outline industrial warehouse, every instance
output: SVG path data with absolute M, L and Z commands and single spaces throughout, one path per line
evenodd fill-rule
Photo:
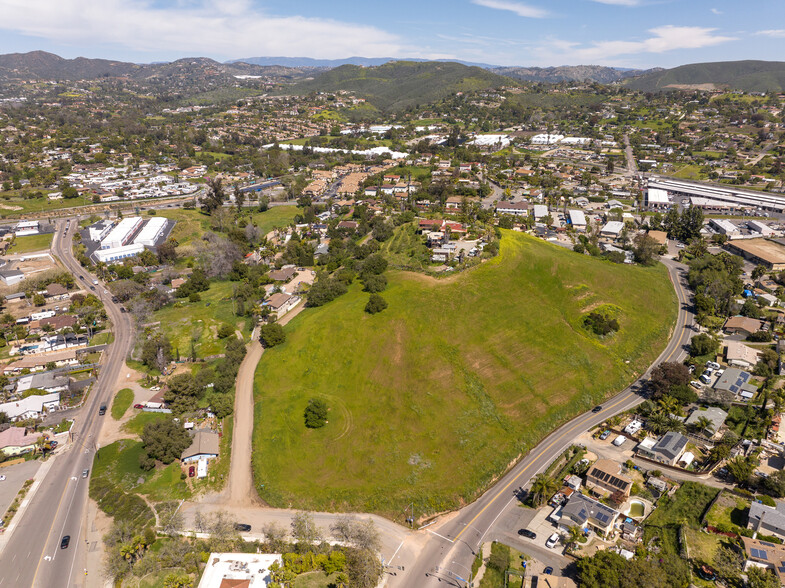
M 759 209 L 777 213 L 785 213 L 785 195 L 760 191 L 739 189 L 732 186 L 723 186 L 692 182 L 663 177 L 650 177 L 645 190 L 645 206 L 651 210 L 661 210 L 669 208 L 685 197 L 689 202 L 681 204 L 690 204 L 709 211 L 729 211 L 741 209 Z
M 136 256 L 146 248 L 154 249 L 166 240 L 175 223 L 165 218 L 159 217 L 153 217 L 146 221 L 140 217 L 130 217 L 121 220 L 115 224 L 110 221 L 100 221 L 88 227 L 83 233 L 83 242 L 87 246 L 89 255 L 94 261 L 108 263 Z

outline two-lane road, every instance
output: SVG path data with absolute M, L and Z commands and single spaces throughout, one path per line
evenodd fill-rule
M 95 291 L 102 299 L 115 333 L 115 340 L 104 356 L 98 379 L 72 429 L 73 443 L 54 462 L 43 484 L 32 499 L 23 517 L 18 522 L 11 540 L 0 556 L 0 587 L 31 587 L 52 588 L 82 586 L 84 577 L 85 541 L 82 532 L 88 495 L 88 478 L 82 478 L 83 469 L 91 469 L 96 448 L 95 443 L 104 417 L 97 415 L 100 404 L 109 404 L 124 361 L 131 348 L 133 331 L 131 321 L 107 295 L 103 295 L 103 285 L 98 285 Z M 66 232 L 66 221 L 58 221 L 51 251 L 73 275 L 78 283 L 89 293 L 93 278 L 74 258 L 71 251 L 73 236 L 78 229 L 78 219 L 72 219 Z M 60 549 L 61 538 L 68 534 L 71 538 L 69 548 Z
M 395 587 L 422 586 L 437 586 L 441 582 L 462 586 L 462 582 L 455 579 L 455 575 L 465 578 L 465 569 L 470 566 L 483 541 L 492 535 L 496 524 L 507 516 L 516 516 L 512 511 L 519 500 L 519 488 L 527 486 L 535 475 L 541 472 L 582 433 L 599 424 L 611 416 L 635 407 L 645 399 L 641 390 L 653 367 L 665 361 L 677 361 L 683 358 L 692 335 L 693 314 L 687 290 L 685 265 L 663 259 L 673 282 L 679 305 L 677 320 L 670 342 L 649 369 L 629 387 L 604 403 L 600 412 L 581 414 L 550 434 L 492 488 L 473 503 L 464 508 L 446 522 L 435 525 L 436 531 L 426 530 L 431 536 L 421 549 L 407 553 L 403 551 L 399 561 L 390 562 L 396 565 L 408 564 L 404 573 L 398 572 L 398 576 L 388 576 L 388 586 Z

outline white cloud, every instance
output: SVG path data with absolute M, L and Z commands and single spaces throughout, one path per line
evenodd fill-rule
M 674 50 L 693 49 L 698 49 L 736 40 L 736 38 L 716 35 L 713 28 L 668 25 L 648 30 L 653 35 L 645 40 L 631 41 L 616 40 L 595 42 L 589 46 L 581 47 L 578 43 L 552 40 L 548 44 L 549 48 L 558 55 L 550 55 L 551 61 L 586 63 L 609 63 L 619 56 L 652 53 L 658 54 Z
M 785 38 L 785 29 L 772 29 L 768 30 L 762 30 L 755 33 L 758 35 L 767 36 L 777 38 Z
M 548 12 L 543 9 L 518 2 L 507 0 L 471 0 L 474 4 L 485 7 L 500 10 L 513 12 L 521 17 L 528 18 L 544 18 L 548 16 Z
M 183 55 L 208 55 L 228 58 L 273 55 L 304 55 L 323 58 L 340 58 L 358 54 L 370 57 L 394 56 L 416 53 L 413 49 L 404 47 L 396 36 L 371 26 L 297 16 L 272 16 L 255 9 L 249 0 L 180 0 L 172 7 L 156 8 L 147 0 L 0 0 L 0 29 L 70 45 L 106 45 L 155 54 L 167 52 Z
M 641 4 L 641 0 L 592 0 L 599 3 L 611 5 L 628 6 L 637 6 Z
M 723 13 L 723 12 L 716 8 L 711 8 L 710 10 L 713 14 L 718 15 L 722 15 Z

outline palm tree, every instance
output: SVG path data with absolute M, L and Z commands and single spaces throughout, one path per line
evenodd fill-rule
M 558 489 L 558 483 L 552 478 L 544 474 L 537 474 L 532 482 L 531 493 L 534 504 L 538 506 L 544 503 L 546 499 L 556 492 Z
M 679 416 L 681 415 L 681 404 L 678 399 L 671 396 L 664 396 L 658 401 L 663 410 L 667 414 L 673 414 Z
M 563 539 L 565 546 L 569 549 L 573 548 L 577 543 L 579 539 L 583 536 L 583 529 L 576 525 L 569 527 L 567 535 Z
M 655 412 L 649 419 L 648 423 L 651 431 L 656 434 L 662 434 L 667 432 L 670 419 L 667 415 L 661 412 Z
M 707 436 L 711 436 L 714 432 L 714 423 L 709 418 L 705 416 L 701 416 L 695 421 L 694 425 L 697 431 L 703 432 Z

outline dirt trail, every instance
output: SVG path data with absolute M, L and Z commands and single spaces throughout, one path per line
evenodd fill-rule
M 255 372 L 264 350 L 258 340 L 258 331 L 254 330 L 251 343 L 238 371 L 236 386 L 230 470 L 227 486 L 219 501 L 234 506 L 252 506 L 262 504 L 253 485 L 253 476 L 251 459 L 254 418 L 254 403 L 253 388 Z M 304 309 L 303 302 L 280 319 L 279 324 L 285 325 Z

